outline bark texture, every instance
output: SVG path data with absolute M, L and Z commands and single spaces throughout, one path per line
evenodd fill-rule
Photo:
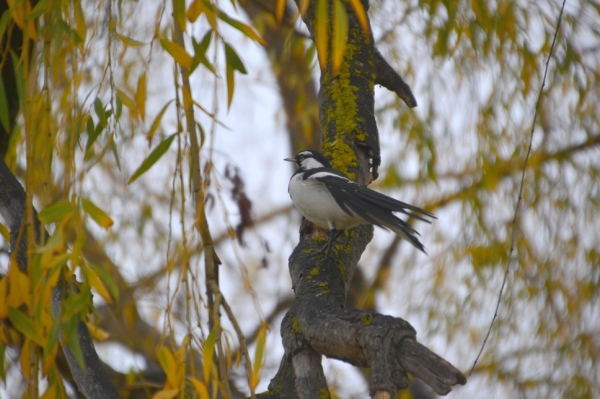
M 348 362 L 357 366 L 370 368 L 370 394 L 374 397 L 393 397 L 410 383 L 407 372 L 423 380 L 438 394 L 447 394 L 455 384 L 463 384 L 467 381 L 460 371 L 416 341 L 416 331 L 404 320 L 371 312 L 345 309 L 347 291 L 361 254 L 372 238 L 373 226 L 360 226 L 345 232 L 337 241 L 329 258 L 325 260 L 320 250 L 326 242 L 326 233 L 304 220 L 300 233 L 300 242 L 289 258 L 289 269 L 296 298 L 282 323 L 281 330 L 285 354 L 277 374 L 262 397 L 277 398 L 325 398 L 330 396 L 320 361 L 321 354 Z M 362 30 L 349 3 L 345 3 L 349 18 L 349 37 L 342 67 L 334 74 L 330 61 L 321 74 L 319 100 L 320 117 L 323 133 L 322 152 L 331 159 L 332 166 L 364 185 L 376 178 L 380 159 L 378 133 L 374 115 L 374 84 L 384 82 L 409 99 L 414 99 L 407 85 L 393 71 L 375 48 L 371 34 Z M 303 19 L 313 36 L 316 1 L 309 4 Z M 364 8 L 368 10 L 368 1 L 362 1 Z

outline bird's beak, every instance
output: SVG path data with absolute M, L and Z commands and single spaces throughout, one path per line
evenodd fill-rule
M 285 158 L 284 161 L 293 162 L 295 163 L 297 161 L 293 158 Z

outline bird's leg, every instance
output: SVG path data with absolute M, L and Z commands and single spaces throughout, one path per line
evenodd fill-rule
M 330 235 L 327 247 L 326 248 L 326 252 L 325 261 L 329 256 L 334 243 L 337 239 L 344 231 L 345 230 L 337 230 L 333 227 L 330 231 Z

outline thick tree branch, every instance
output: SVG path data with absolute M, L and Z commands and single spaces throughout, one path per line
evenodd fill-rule
M 458 370 L 417 342 L 415 330 L 404 320 L 369 312 L 344 309 L 347 291 L 361 254 L 372 238 L 373 226 L 361 226 L 346 232 L 334 247 L 333 256 L 323 260 L 319 251 L 324 243 L 322 230 L 304 222 L 300 234 L 300 242 L 290 257 L 289 266 L 296 298 L 281 327 L 285 356 L 278 373 L 271 383 L 265 397 L 280 397 L 273 394 L 287 390 L 287 397 L 318 397 L 327 387 L 321 368 L 313 363 L 320 354 L 340 359 L 358 366 L 371 368 L 370 389 L 372 397 L 390 397 L 409 384 L 407 371 L 422 379 L 441 395 L 449 392 L 452 385 L 467 382 Z M 374 115 L 374 92 L 377 58 L 372 36 L 361 28 L 351 7 L 348 5 L 349 30 L 347 47 L 340 70 L 334 73 L 331 66 L 331 54 L 327 55 L 329 61 L 326 69 L 322 71 L 319 105 L 323 135 L 323 153 L 331 159 L 332 166 L 365 185 L 375 178 L 380 161 L 378 133 Z M 310 2 L 303 19 L 314 38 L 315 2 Z M 294 390 L 290 383 L 291 372 L 295 377 Z M 304 373 L 309 365 L 314 369 L 313 373 Z M 362 1 L 364 8 L 368 10 L 368 1 Z
M 410 88 L 398 73 L 392 68 L 379 51 L 380 50 L 375 49 L 376 64 L 377 72 L 375 83 L 380 85 L 395 93 L 411 108 L 417 107 L 417 102 Z

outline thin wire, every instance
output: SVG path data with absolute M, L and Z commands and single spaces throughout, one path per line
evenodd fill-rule
M 566 0 L 563 0 L 560 12 L 558 17 L 553 39 L 545 66 L 545 69 L 535 108 L 533 121 L 530 135 L 529 144 L 522 171 L 519 194 L 512 222 L 511 245 L 509 255 L 509 260 L 507 264 L 499 294 L 494 314 L 485 338 L 478 354 L 474 362 L 471 370 L 469 376 L 472 374 L 490 335 L 492 328 L 497 318 L 499 307 L 501 303 L 501 299 L 506 283 L 511 266 L 514 262 L 513 254 L 515 243 L 515 235 L 516 223 L 519 207 L 522 201 L 522 195 L 526 170 L 531 151 L 538 111 L 544 87 L 545 87 L 546 79 L 549 67 L 549 63 L 554 49 L 564 10 Z

